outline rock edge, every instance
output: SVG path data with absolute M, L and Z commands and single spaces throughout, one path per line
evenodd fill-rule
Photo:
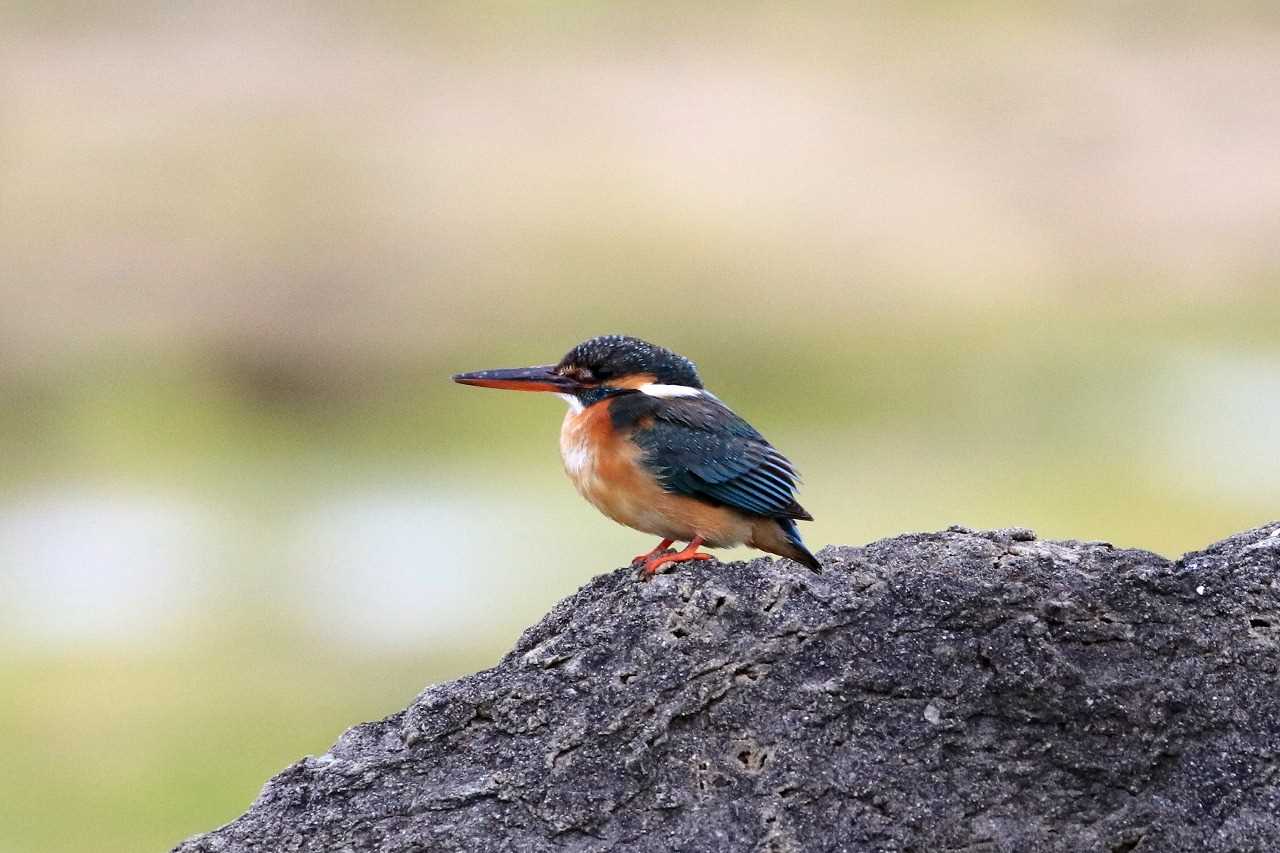
M 961 527 L 823 550 L 821 576 L 782 560 L 689 564 L 645 584 L 628 568 L 599 576 L 560 603 L 493 668 L 427 689 L 402 713 L 351 728 L 325 756 L 305 758 L 271 779 L 249 811 L 231 824 L 177 846 L 179 853 L 274 851 L 930 851 L 1280 851 L 1280 523 L 1272 523 L 1171 561 L 1152 553 L 1090 542 L 1040 541 L 1023 528 L 978 533 Z

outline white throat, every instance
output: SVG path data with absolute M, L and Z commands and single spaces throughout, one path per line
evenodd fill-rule
M 584 407 L 581 401 L 575 395 L 567 394 L 558 394 L 568 405 L 571 413 L 576 414 L 583 411 Z

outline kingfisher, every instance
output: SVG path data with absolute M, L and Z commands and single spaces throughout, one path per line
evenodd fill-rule
M 569 405 L 559 436 L 563 467 L 579 493 L 606 516 L 631 528 L 662 537 L 656 548 L 633 559 L 647 578 L 671 564 L 712 558 L 698 548 L 743 545 L 786 557 L 818 572 L 822 566 L 802 541 L 795 522 L 813 518 L 796 500 L 797 470 L 760 433 L 704 387 L 693 361 L 662 347 L 627 335 L 604 335 L 579 343 L 556 364 L 456 374 L 453 381 L 469 386 L 559 394 Z M 674 541 L 688 543 L 682 551 L 669 550 Z

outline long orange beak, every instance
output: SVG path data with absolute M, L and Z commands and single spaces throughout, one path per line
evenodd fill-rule
M 482 387 L 523 391 L 534 391 L 564 393 L 572 393 L 579 389 L 579 383 L 555 372 L 553 364 L 525 368 L 499 369 L 457 374 L 453 376 L 453 380 L 461 384 Z

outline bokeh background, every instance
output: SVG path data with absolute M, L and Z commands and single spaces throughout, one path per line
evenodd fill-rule
M 346 726 L 402 708 L 424 685 L 489 665 L 557 599 L 653 542 L 601 519 L 564 481 L 556 451 L 560 401 L 452 386 L 452 371 L 553 361 L 581 338 L 620 330 L 693 356 L 711 386 L 785 450 L 806 474 L 807 540 L 815 547 L 950 525 L 1030 525 L 1046 536 L 1103 539 L 1173 555 L 1280 515 L 1280 9 L 1273 3 L 680 4 L 668 3 L 73 4 L 0 3 L 0 729 L 0 851 L 159 850 L 243 811 L 265 778 L 302 754 L 323 752 Z

